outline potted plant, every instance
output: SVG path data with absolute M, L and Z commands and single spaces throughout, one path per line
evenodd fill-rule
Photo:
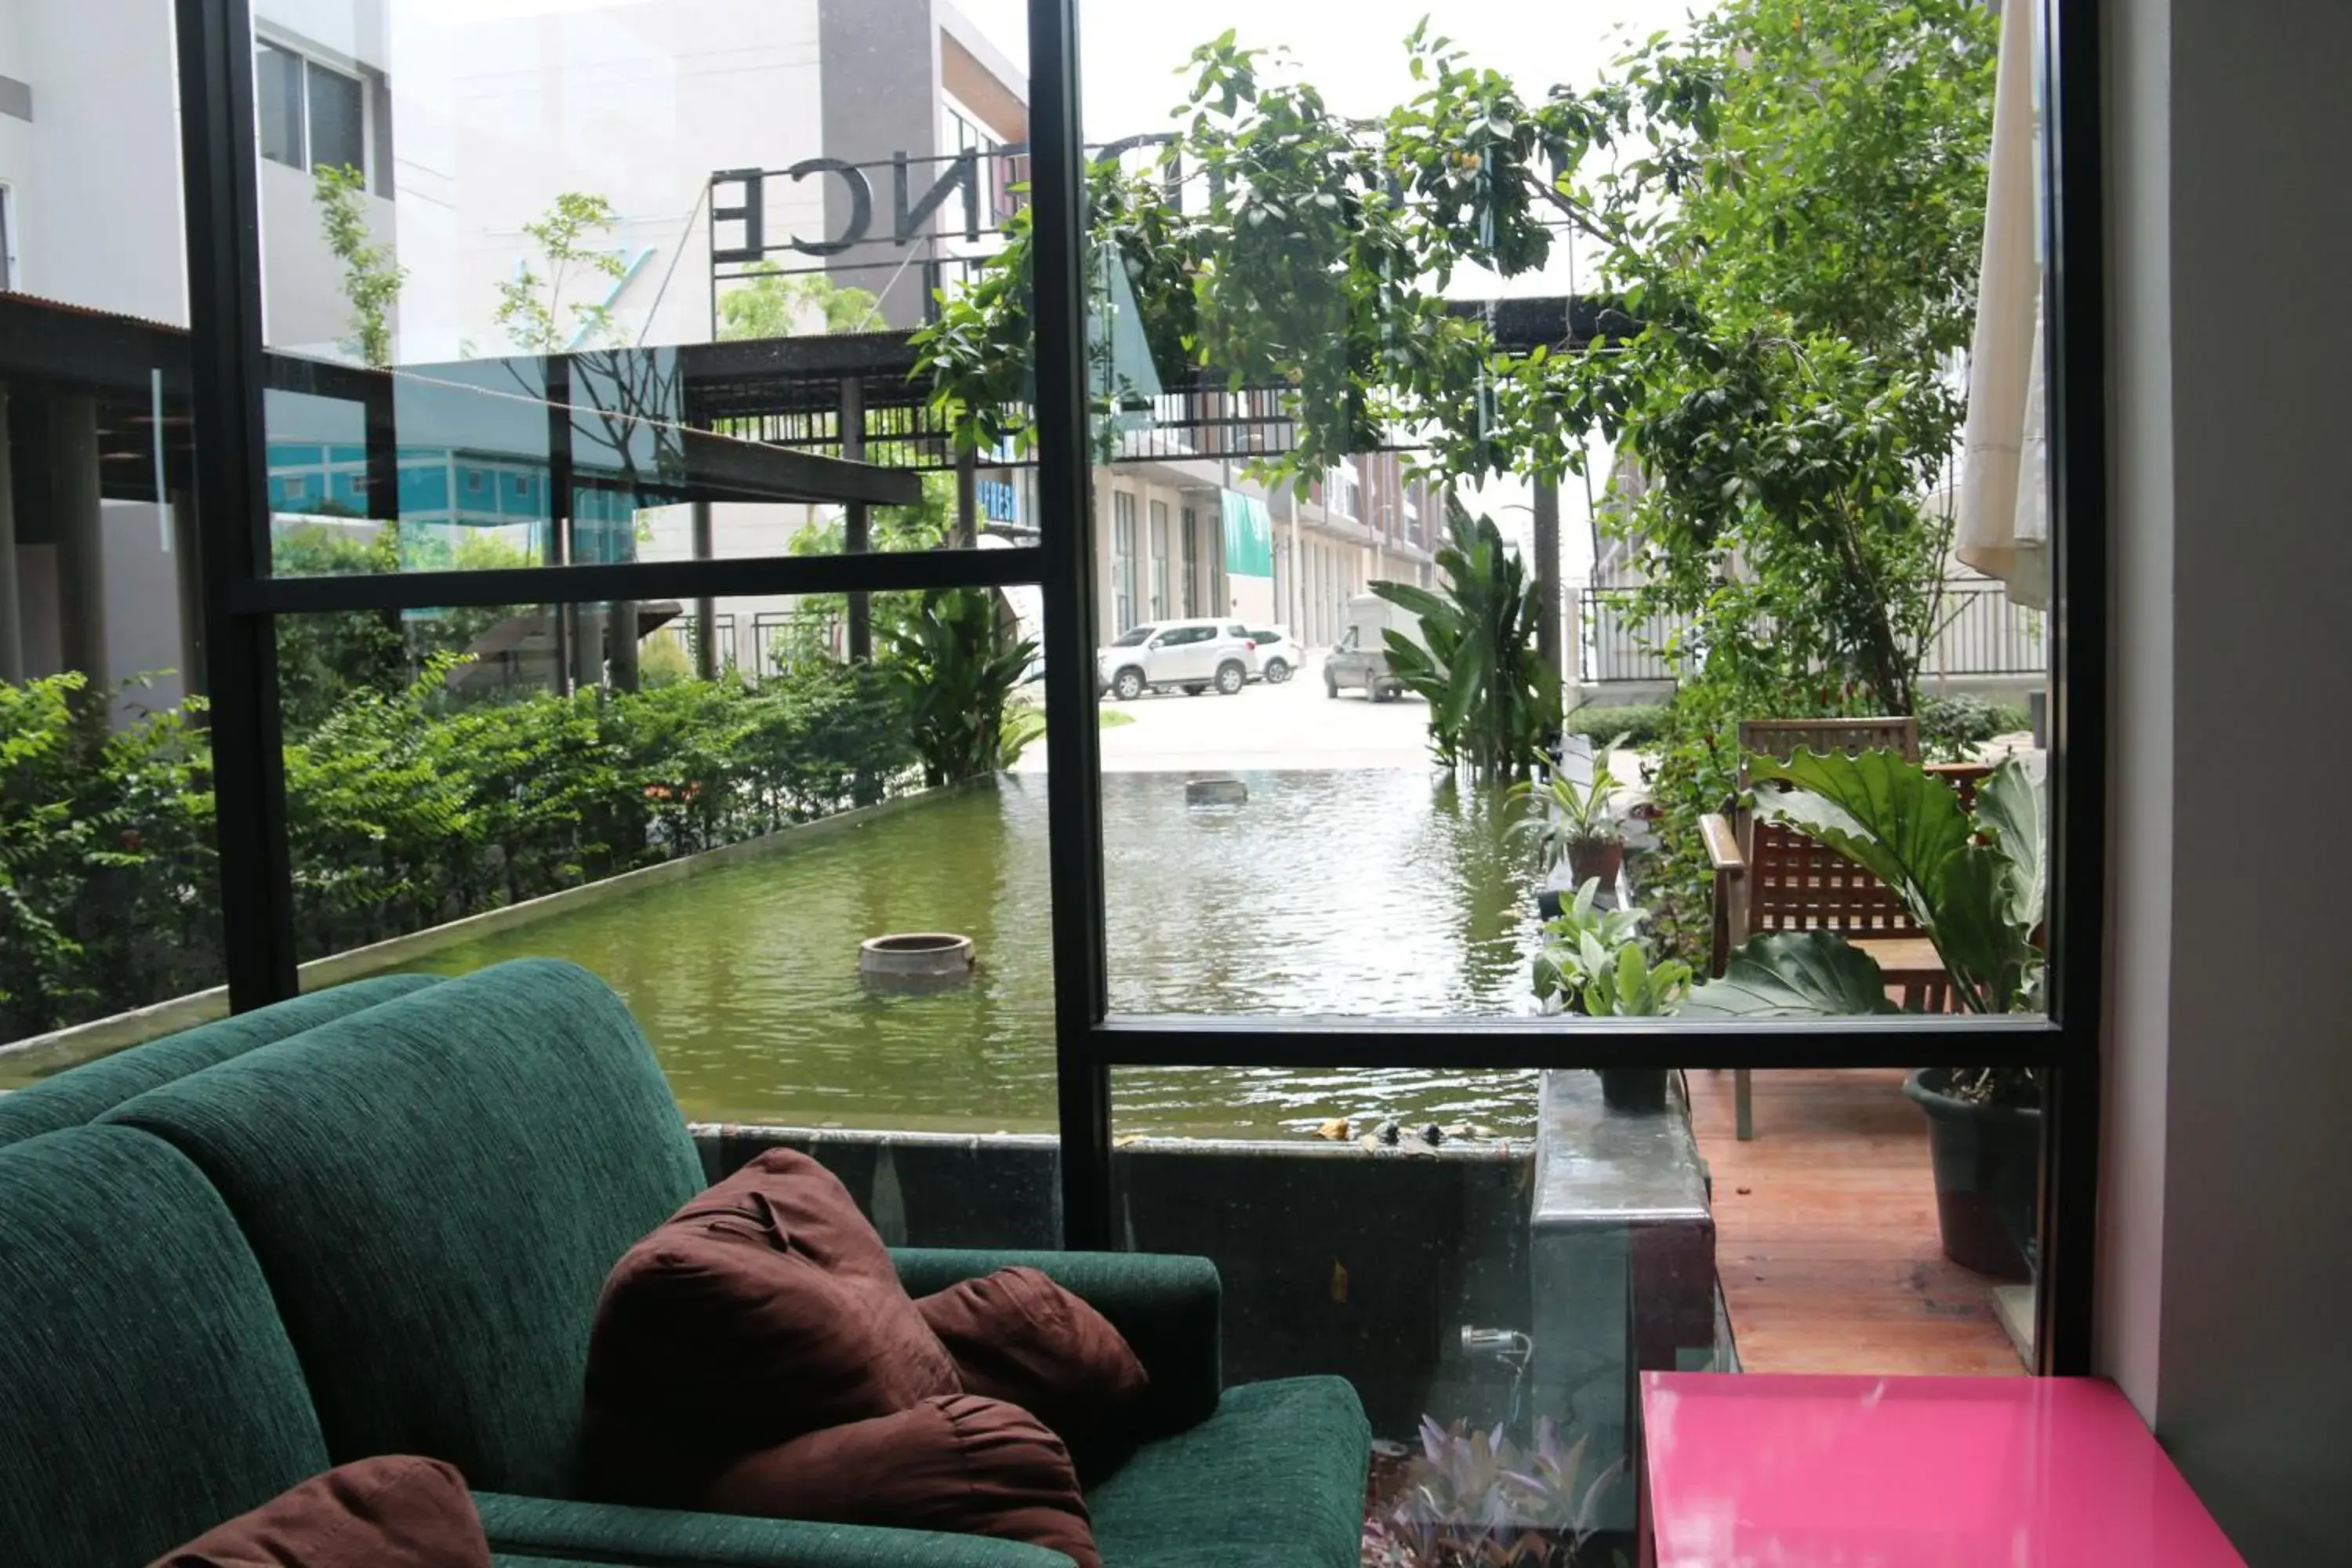
M 1549 1417 L 1538 1419 L 1532 1445 L 1522 1451 L 1499 1425 L 1490 1430 L 1467 1429 L 1462 1421 L 1444 1427 L 1424 1415 L 1421 1428 L 1421 1451 L 1412 1458 L 1400 1494 L 1390 1507 L 1366 1522 L 1362 1559 L 1367 1568 L 1569 1568 L 1594 1528 L 1597 1505 L 1621 1472 L 1614 1465 L 1589 1481 L 1582 1477 L 1586 1441 L 1565 1442 Z
M 1789 762 L 1755 763 L 1759 815 L 1801 828 L 1878 877 L 1896 893 L 1943 963 L 1958 1008 L 1981 1015 L 2040 1010 L 2044 964 L 2038 939 L 2047 889 L 2042 788 L 2013 758 L 1979 783 L 1972 810 L 1948 784 L 1890 751 L 1847 756 L 1800 755 Z M 2027 1275 L 2039 1158 L 2039 1082 L 2030 1067 L 1916 1071 L 1906 1090 L 1927 1112 L 1943 1247 L 1952 1259 L 1988 1274 L 2020 1279 Z M 1753 937 L 1730 955 L 1723 976 L 1694 990 L 1684 1012 L 1721 1016 L 1812 1016 L 1894 1012 L 1879 966 L 1868 954 L 1828 931 Z
M 1636 909 L 1598 909 L 1599 879 L 1586 879 L 1559 917 L 1543 923 L 1545 942 L 1534 963 L 1534 986 L 1539 1000 L 1557 1002 L 1570 1012 L 1589 1016 L 1656 1016 L 1674 1013 L 1689 991 L 1694 973 L 1686 963 L 1655 958 L 1640 931 L 1643 914 Z M 1615 1109 L 1650 1112 L 1664 1110 L 1669 1068 L 1598 1068 L 1605 1103 Z
M 1591 777 L 1581 785 L 1570 779 L 1563 769 L 1554 765 L 1541 788 L 1523 784 L 1515 787 L 1514 795 L 1538 802 L 1544 808 L 1544 817 L 1535 825 L 1545 848 L 1548 867 L 1565 859 L 1576 883 L 1596 879 L 1603 887 L 1615 888 L 1622 868 L 1626 839 L 1624 819 L 1613 804 L 1621 784 L 1611 769 L 1608 759 L 1631 738 L 1622 734 L 1594 750 Z

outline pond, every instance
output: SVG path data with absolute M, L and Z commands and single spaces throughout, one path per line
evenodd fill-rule
M 623 994 L 650 1038 L 690 1120 L 979 1132 L 1052 1131 L 1055 1087 L 1045 775 L 1032 774 L 908 805 L 788 848 L 625 894 L 433 953 L 411 967 L 452 974 L 523 954 L 567 957 L 594 970 Z M 1245 773 L 1246 805 L 1188 807 L 1181 773 L 1108 773 L 1103 781 L 1111 1003 L 1118 1013 L 1436 1016 L 1532 1012 L 1527 965 L 1536 937 L 1531 852 L 1507 836 L 1491 800 L 1437 787 L 1425 769 Z M 1416 1071 L 1127 1068 L 1114 1075 L 1114 1121 L 1118 1133 L 1295 1137 L 1334 1117 L 1472 1125 L 1523 1135 L 1533 1122 L 1533 1073 L 1445 1071 L 1442 1063 Z M 869 992 L 856 969 L 858 942 L 885 931 L 950 930 L 972 936 L 982 965 L 971 984 L 943 994 L 888 995 Z

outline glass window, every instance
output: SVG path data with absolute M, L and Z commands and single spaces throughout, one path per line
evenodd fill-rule
M 962 426 L 929 395 L 936 374 L 908 335 L 937 313 L 941 287 L 970 273 L 1007 242 L 984 212 L 1000 156 L 957 162 L 950 95 L 968 91 L 985 110 L 965 131 L 1018 119 L 1024 90 L 1003 49 L 967 49 L 926 12 L 895 5 L 835 29 L 805 6 L 760 7 L 715 53 L 684 16 L 656 7 L 624 24 L 608 6 L 403 6 L 388 27 L 384 0 L 310 0 L 299 25 L 338 53 L 307 60 L 286 42 L 257 42 L 266 345 L 272 354 L 271 447 L 311 444 L 331 425 L 380 477 L 360 506 L 394 549 L 324 568 L 377 573 L 972 547 L 1028 480 L 1026 323 L 985 333 L 959 374 L 1010 368 L 1021 408 L 985 430 Z M 527 508 L 481 518 L 392 481 L 394 474 L 434 462 L 506 472 L 498 498 Z M 816 374 L 742 374 L 746 342 L 822 338 L 834 342 Z M 348 164 L 370 176 L 353 184 L 319 174 Z M 969 485 L 956 472 L 966 450 L 982 454 Z M 912 67 L 947 53 L 949 79 Z M 382 383 L 340 373 L 398 370 Z
M 309 102 L 309 155 L 312 166 L 364 172 L 367 166 L 364 132 L 363 88 L 359 79 L 310 60 L 307 66 Z
M 11 159 L 90 171 L 93 177 L 0 184 L 0 280 L 15 288 L 0 300 L 0 1044 L 55 1037 L 0 1059 L 0 1089 L 18 1086 L 99 1050 L 182 1029 L 219 1016 L 225 964 L 212 732 L 203 706 L 213 691 L 204 635 L 195 460 L 209 426 L 191 397 L 179 103 L 169 9 L 133 7 L 100 15 L 62 3 L 10 42 L 26 47 L 0 69 L 32 79 L 37 119 L 0 111 L 0 181 L 21 171 Z M 38 199 L 39 247 L 21 249 L 16 222 Z M 22 0 L 13 0 L 0 32 L 12 35 Z
M 1119 647 L 1129 647 L 1138 646 L 1150 639 L 1154 629 L 1150 624 L 1132 627 L 1119 634 L 1109 646 Z
M 1112 623 L 1122 627 L 1132 624 L 1137 617 L 1136 585 L 1137 554 L 1135 496 L 1128 490 L 1114 490 L 1112 494 Z
M 255 77 L 260 154 L 270 161 L 299 169 L 306 167 L 303 100 L 305 63 L 300 56 L 278 46 L 261 42 L 256 51 Z
M 1169 510 L 1165 503 L 1156 500 L 1150 502 L 1148 511 L 1150 556 L 1150 612 L 1156 616 L 1175 613 L 1171 599 L 1169 544 Z

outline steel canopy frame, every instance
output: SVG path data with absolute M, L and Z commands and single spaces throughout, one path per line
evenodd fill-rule
M 1005 550 L 584 565 L 285 580 L 268 575 L 268 507 L 249 0 L 176 0 L 192 327 L 190 381 L 204 411 L 198 482 L 205 638 L 211 655 L 218 829 L 229 998 L 239 1011 L 292 995 L 297 980 L 273 630 L 276 616 L 340 610 L 1038 584 L 1045 600 L 1046 703 L 1060 784 L 1048 795 L 1063 1234 L 1069 1247 L 1112 1246 L 1111 1069 L 1120 1065 L 1586 1067 L 1657 1063 L 1749 1068 L 2032 1065 L 2048 1069 L 2041 1205 L 2040 1370 L 2074 1374 L 2089 1371 L 2105 856 L 2106 495 L 2098 0 L 2047 0 L 2047 331 L 2053 486 L 2051 837 L 2053 879 L 2049 1018 L 1858 1020 L 1706 1028 L 1664 1021 L 1589 1021 L 1571 1030 L 1533 1020 L 1135 1017 L 1109 1015 L 1096 697 L 1077 0 L 1029 0 L 1041 543 Z

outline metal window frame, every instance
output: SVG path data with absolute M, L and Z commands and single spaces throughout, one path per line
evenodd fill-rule
M 207 421 L 198 477 L 204 633 L 211 658 L 217 824 L 229 999 L 239 1011 L 294 995 L 297 988 L 274 637 L 276 616 L 322 611 L 1036 584 L 1045 602 L 1046 686 L 1060 773 L 1087 785 L 1050 792 L 1049 837 L 1063 1237 L 1072 1247 L 1112 1246 L 1111 1075 L 1114 1067 L 1165 1064 L 1275 1067 L 1449 1065 L 1469 1070 L 1656 1063 L 1750 1068 L 2029 1064 L 2048 1069 L 2041 1209 L 2040 1371 L 2077 1374 L 2090 1369 L 2105 878 L 2107 542 L 2099 0 L 2043 0 L 2049 261 L 2045 319 L 2053 481 L 2051 931 L 2050 1016 L 2042 1019 L 1947 1018 L 1698 1027 L 1669 1021 L 1591 1021 L 1571 1031 L 1537 1020 L 1132 1017 L 1108 1012 L 1097 727 L 1082 717 L 1095 706 L 1096 576 L 1085 353 L 1078 0 L 1029 0 L 1040 543 L 1004 550 L 583 565 L 330 579 L 269 577 L 254 46 L 249 0 L 176 0 L 182 117 L 186 216 L 194 389 Z

